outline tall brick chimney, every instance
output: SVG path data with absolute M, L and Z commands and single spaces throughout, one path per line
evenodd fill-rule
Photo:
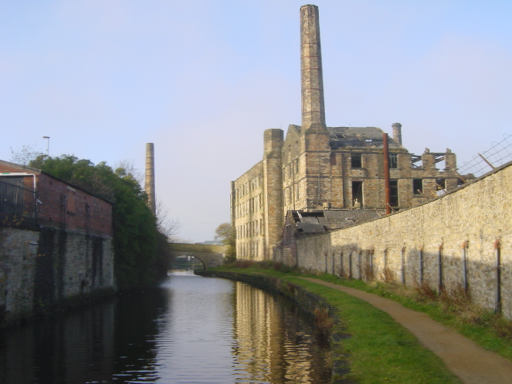
M 145 191 L 148 197 L 148 205 L 152 212 L 156 214 L 155 189 L 154 163 L 154 143 L 146 143 L 146 152 L 145 175 Z
M 302 125 L 305 129 L 325 127 L 325 117 L 323 87 L 322 67 L 320 37 L 319 18 L 318 6 L 313 5 L 305 5 L 300 8 L 301 30 L 301 71 L 302 115 Z

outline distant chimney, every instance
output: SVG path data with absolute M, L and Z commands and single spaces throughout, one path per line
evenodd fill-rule
M 402 146 L 402 136 L 401 129 L 402 125 L 399 123 L 395 123 L 392 125 L 393 133 L 393 140 L 398 144 L 401 146 Z
M 320 35 L 318 7 L 314 5 L 305 5 L 300 8 L 301 30 L 301 65 L 302 109 L 302 126 L 307 129 L 312 126 L 316 126 L 325 127 L 325 117 L 323 87 L 322 70 Z
M 148 205 L 152 212 L 156 215 L 155 190 L 155 186 L 154 163 L 154 143 L 146 143 L 146 153 L 145 176 L 145 191 L 148 197 Z

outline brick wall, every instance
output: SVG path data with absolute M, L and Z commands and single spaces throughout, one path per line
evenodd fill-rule
M 89 231 L 93 233 L 112 236 L 112 208 L 111 204 L 103 200 L 71 186 L 59 180 L 45 174 L 40 174 L 38 177 L 38 197 L 41 203 L 39 206 L 39 220 L 41 224 L 63 227 L 71 231 L 76 230 Z
M 61 228 L 65 228 L 70 231 L 80 231 L 103 236 L 112 236 L 112 204 L 102 199 L 37 170 L 6 162 L 0 160 L 0 173 L 5 172 L 31 174 L 23 178 L 24 187 L 28 190 L 34 190 L 34 180 L 32 175 L 36 176 L 36 195 L 38 200 L 37 209 L 38 220 L 41 225 Z M 25 193 L 25 207 L 33 207 L 35 202 L 32 194 Z
M 108 202 L 36 170 L 0 161 L 0 172 L 30 173 L 23 180 L 25 188 L 33 191 L 33 174 L 37 179 L 36 193 L 38 201 L 38 225 L 30 228 L 12 228 L 5 224 L 0 228 L 0 325 L 31 314 L 35 310 L 61 303 L 67 299 L 75 297 L 83 297 L 101 291 L 115 289 L 114 274 L 114 261 L 112 245 L 112 205 Z M 31 192 L 29 201 L 25 202 L 27 206 L 35 203 Z

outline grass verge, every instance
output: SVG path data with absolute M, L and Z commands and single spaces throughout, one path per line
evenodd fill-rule
M 349 280 L 326 274 L 316 275 L 307 275 L 325 281 L 358 289 L 397 301 L 405 307 L 428 314 L 433 319 L 456 330 L 463 335 L 471 339 L 484 348 L 494 352 L 512 361 L 512 322 L 490 311 L 481 309 L 471 304 L 469 297 L 460 292 L 453 292 L 449 295 L 445 293 L 440 295 L 430 289 L 423 287 L 415 289 L 407 288 L 399 284 L 378 282 L 366 282 L 359 280 Z
M 437 356 L 419 344 L 415 337 L 404 328 L 398 324 L 388 315 L 365 302 L 333 289 L 309 282 L 304 280 L 295 272 L 250 266 L 246 268 L 228 267 L 220 267 L 220 271 L 248 274 L 262 274 L 278 278 L 284 281 L 301 287 L 325 299 L 339 314 L 340 321 L 334 325 L 337 334 L 343 333 L 351 336 L 332 342 L 333 360 L 338 359 L 348 361 L 350 368 L 350 372 L 342 377 L 334 377 L 333 382 L 384 383 L 430 383 L 459 383 L 460 381 L 448 370 Z
M 484 348 L 494 352 L 512 361 L 512 321 L 506 319 L 499 315 L 471 304 L 470 298 L 465 295 L 462 290 L 439 295 L 429 287 L 420 287 L 416 289 L 407 288 L 400 284 L 389 282 L 364 281 L 360 280 L 344 279 L 328 274 L 320 274 L 304 273 L 286 266 L 270 262 L 254 263 L 242 261 L 241 266 L 249 269 L 271 272 L 275 270 L 288 273 L 292 275 L 312 277 L 336 284 L 358 289 L 397 301 L 405 307 L 428 314 L 433 319 L 456 330 L 463 335 L 469 338 Z

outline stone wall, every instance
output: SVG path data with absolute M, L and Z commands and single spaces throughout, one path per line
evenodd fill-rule
M 34 230 L 9 228 L 0 228 L 0 325 L 8 317 L 22 316 L 31 313 L 33 308 L 35 265 L 38 248 L 39 232 Z
M 80 232 L 44 227 L 39 230 L 33 230 L 17 228 L 0 227 L 0 325 L 31 315 L 34 311 L 45 310 L 54 305 L 61 304 L 69 299 L 85 297 L 107 290 L 115 289 L 112 241 L 110 237 L 102 237 Z
M 240 258 L 256 260 L 263 260 L 264 248 L 264 232 L 263 185 L 262 162 L 259 162 L 235 181 L 233 183 L 233 191 L 231 195 L 232 217 L 232 223 L 236 236 L 236 253 Z
M 476 304 L 487 309 L 501 311 L 508 319 L 512 317 L 512 258 L 512 165 L 509 163 L 491 174 L 431 202 L 393 215 L 357 226 L 320 235 L 297 237 L 297 263 L 299 267 L 361 279 L 391 279 L 412 287 L 425 284 L 436 290 L 445 289 L 452 292 L 466 289 Z

